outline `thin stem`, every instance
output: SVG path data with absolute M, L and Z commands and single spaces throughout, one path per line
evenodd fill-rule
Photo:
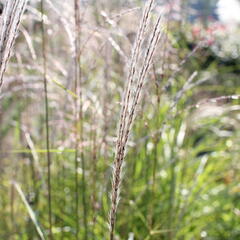
M 156 188 L 156 172 L 158 165 L 158 150 L 159 136 L 157 135 L 155 136 L 153 136 L 153 140 L 154 146 L 155 146 L 153 155 L 154 155 L 153 163 L 152 176 L 152 199 L 150 211 L 151 213 L 151 227 L 153 230 L 154 224 L 154 203 Z M 159 118 L 160 102 L 161 99 L 159 85 L 160 83 L 158 82 L 155 65 L 154 62 L 152 66 L 153 70 L 153 76 L 155 84 L 156 90 L 157 103 L 156 106 L 156 126 L 160 126 L 160 116 Z
M 79 0 L 74 0 L 74 7 L 75 29 L 75 55 L 74 59 L 75 63 L 75 91 L 79 98 L 75 102 L 75 110 L 76 138 L 76 142 L 75 149 L 76 147 L 75 160 L 75 180 L 76 194 L 75 198 L 76 210 L 76 239 L 79 240 L 79 212 L 78 214 L 79 206 L 79 181 L 78 177 L 79 159 L 78 161 L 79 155 L 79 147 L 81 147 L 80 151 L 80 155 L 82 172 L 82 199 L 83 211 L 84 231 L 85 229 L 84 240 L 88 239 L 88 230 L 87 217 L 86 194 L 85 169 L 85 158 L 83 150 L 83 140 L 84 142 L 83 133 L 83 114 L 82 101 L 83 103 L 82 88 L 81 64 L 80 39 L 81 30 L 80 28 L 81 24 L 80 13 L 80 5 Z
M 76 240 L 80 239 L 79 238 L 79 181 L 78 176 L 79 160 L 78 162 L 79 154 L 79 150 L 78 152 L 79 144 L 79 136 L 78 131 L 79 133 L 79 127 L 78 122 L 79 124 L 78 104 L 79 99 L 76 99 L 75 102 L 75 153 L 75 204 L 76 224 Z M 75 70 L 75 91 L 76 95 L 78 94 L 79 76 L 79 61 L 78 54 L 79 48 L 78 27 L 79 20 L 78 7 L 78 0 L 74 0 L 74 7 L 75 27 L 75 35 L 76 33 L 75 40 L 75 54 L 74 58 Z
M 46 138 L 47 158 L 47 173 L 48 179 L 47 177 L 48 197 L 48 211 L 49 231 L 49 239 L 51 240 L 53 239 L 52 230 L 52 206 L 51 185 L 51 160 L 50 151 L 49 130 L 49 112 L 48 95 L 47 74 L 47 67 L 46 62 L 47 64 L 46 49 L 46 38 L 45 34 L 44 17 L 44 4 L 43 0 L 41 0 L 41 23 L 42 41 L 42 45 L 43 65 L 43 71 L 44 91 L 45 112 L 45 120 Z

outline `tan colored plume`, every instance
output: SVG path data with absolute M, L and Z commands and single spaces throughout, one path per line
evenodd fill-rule
M 0 28 L 0 82 L 0 92 L 3 82 L 3 76 L 6 70 L 7 64 L 11 55 L 11 52 L 17 35 L 20 22 L 26 6 L 28 0 L 10 0 L 6 1 L 1 19 Z

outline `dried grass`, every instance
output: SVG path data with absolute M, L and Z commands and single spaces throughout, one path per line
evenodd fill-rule
M 10 58 L 15 39 L 16 39 L 20 22 L 26 6 L 28 0 L 13 0 L 11 1 L 7 1 L 3 13 L 1 24 L 0 45 L 0 89 L 1 89 L 3 82 L 3 76 L 6 70 L 7 64 Z
M 125 93 L 122 100 L 122 107 L 120 116 L 119 125 L 113 170 L 112 185 L 111 202 L 111 206 L 109 219 L 110 231 L 110 239 L 113 240 L 114 238 L 114 231 L 116 220 L 117 209 L 119 200 L 121 180 L 122 178 L 122 168 L 126 152 L 126 148 L 134 118 L 146 77 L 148 73 L 155 50 L 161 36 L 162 31 L 161 26 L 161 15 L 158 19 L 152 31 L 152 35 L 149 39 L 149 41 L 142 64 L 138 71 L 139 60 L 143 46 L 143 42 L 146 30 L 149 22 L 152 6 L 154 2 L 153 0 L 149 0 L 146 4 L 136 39 L 130 63 L 129 72 L 125 89 Z

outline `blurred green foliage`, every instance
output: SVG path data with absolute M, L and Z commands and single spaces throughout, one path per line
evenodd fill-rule
M 225 43 L 218 39 L 212 46 L 205 45 L 190 55 L 199 42 L 189 36 L 192 26 L 187 24 L 179 28 L 179 22 L 170 22 L 168 30 L 169 38 L 166 45 L 159 46 L 168 48 L 166 55 L 156 56 L 153 68 L 148 79 L 130 139 L 125 163 L 119 208 L 117 216 L 116 239 L 157 240 L 240 240 L 240 199 L 239 150 L 240 134 L 239 99 L 213 103 L 202 100 L 229 95 L 236 95 L 240 93 L 239 77 L 240 65 L 239 58 L 225 57 L 220 52 L 224 50 Z M 13 76 L 12 85 L 6 85 L 1 97 L 0 126 L 0 239 L 13 240 L 29 240 L 40 239 L 26 208 L 11 181 L 19 183 L 45 237 L 48 240 L 46 151 L 45 147 L 44 112 L 42 93 L 40 61 L 29 59 L 29 50 L 25 47 L 21 49 L 23 43 L 19 40 L 16 50 L 16 59 L 9 66 L 8 77 Z M 94 44 L 82 51 L 82 70 L 84 102 L 84 145 L 83 149 L 86 163 L 86 183 L 87 217 L 89 228 L 88 239 L 108 239 L 108 217 L 111 186 L 111 167 L 114 158 L 116 127 L 119 115 L 119 103 L 124 82 L 125 63 L 115 48 L 105 41 L 108 35 L 101 38 L 97 36 Z M 48 54 L 50 116 L 52 175 L 53 239 L 76 239 L 75 179 L 73 114 L 72 107 L 74 97 L 72 79 L 72 56 L 61 28 L 51 25 L 62 19 L 53 14 L 53 10 L 49 7 L 49 43 L 52 47 Z M 131 54 L 125 37 L 118 36 L 99 13 L 97 27 L 102 28 L 112 36 L 127 55 Z M 188 79 L 196 71 L 198 76 L 192 81 L 193 86 L 185 90 L 176 104 L 172 105 Z M 35 51 L 39 53 L 39 29 L 30 33 Z M 84 230 L 82 216 L 84 207 L 80 205 L 79 213 L 80 239 L 83 239 Z M 123 15 L 118 27 L 125 21 L 129 24 L 128 15 Z M 121 4 L 115 5 L 113 1 L 113 5 L 120 13 Z M 78 172 L 80 180 L 83 169 L 79 168 Z M 81 199 L 82 186 L 80 181 L 79 195 Z M 103 44 L 104 51 L 98 49 Z M 87 45 L 85 37 L 82 41 Z

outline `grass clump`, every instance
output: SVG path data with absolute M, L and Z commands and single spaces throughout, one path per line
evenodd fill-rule
M 44 0 L 40 2 L 28 1 L 6 1 L 1 19 L 1 46 L 0 143 L 0 220 L 0 239 L 36 239 L 130 239 L 158 240 L 223 239 L 239 240 L 239 146 L 239 98 L 240 91 L 238 81 L 239 61 L 226 46 L 229 32 L 233 33 L 231 40 L 238 32 L 238 28 L 220 23 L 207 21 L 187 22 L 190 16 L 188 2 L 176 6 L 149 0 L 145 2 L 131 1 L 65 1 Z

